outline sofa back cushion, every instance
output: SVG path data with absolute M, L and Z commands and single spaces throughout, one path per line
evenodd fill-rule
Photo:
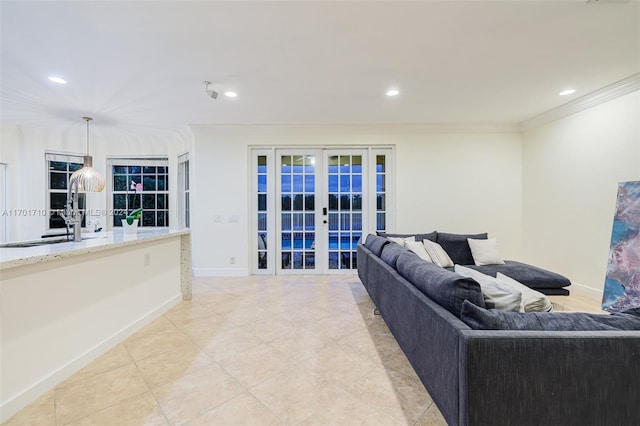
M 437 232 L 437 243 L 441 245 L 453 261 L 455 264 L 466 265 L 473 265 L 475 264 L 467 238 L 476 239 L 487 239 L 487 233 L 475 234 L 461 234 L 443 233 Z
M 464 277 L 423 260 L 411 252 L 406 251 L 398 257 L 396 264 L 398 273 L 431 299 L 439 304 L 457 317 L 459 317 L 463 302 L 467 300 L 479 306 L 484 306 L 482 293 L 479 284 L 472 279 Z
M 640 330 L 640 317 L 627 313 L 609 315 L 582 313 L 566 313 L 560 312 L 556 313 L 538 312 L 524 313 L 493 310 L 488 310 L 478 307 L 468 301 L 463 303 L 460 318 L 473 329 L 482 330 L 531 330 L 554 331 L 567 331 Z
M 380 257 L 383 247 L 390 242 L 390 241 L 385 238 L 375 235 L 369 234 L 366 239 L 364 245 L 376 256 Z
M 386 233 L 378 231 L 376 235 L 383 237 L 391 237 L 406 238 L 411 236 L 415 237 L 415 241 L 421 242 L 426 239 L 431 241 L 436 242 L 437 236 L 437 232 L 435 231 L 429 233 L 407 234 L 400 234 Z
M 404 253 L 409 253 L 415 256 L 410 252 L 405 249 L 396 243 L 391 243 L 391 242 L 383 246 L 382 251 L 380 256 L 382 260 L 386 263 L 391 267 L 395 269 L 397 260 L 400 255 Z

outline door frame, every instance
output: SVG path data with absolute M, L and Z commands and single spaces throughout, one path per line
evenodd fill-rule
M 322 153 L 322 164 L 326 164 L 328 152 L 335 151 L 363 150 L 363 163 L 367 163 L 367 170 L 363 175 L 363 209 L 362 239 L 369 233 L 375 233 L 377 229 L 377 218 L 380 213 L 377 208 L 376 184 L 377 180 L 376 163 L 376 156 L 382 155 L 386 156 L 385 177 L 386 181 L 385 226 L 378 230 L 395 229 L 395 145 L 385 145 L 278 145 L 272 146 L 248 145 L 248 177 L 249 181 L 248 208 L 249 242 L 248 247 L 249 273 L 257 275 L 295 274 L 357 274 L 356 269 L 344 270 L 346 269 L 328 270 L 328 253 L 320 253 L 316 249 L 316 265 L 321 265 L 323 271 L 316 270 L 282 270 L 277 254 L 281 253 L 277 223 L 280 224 L 281 206 L 276 204 L 277 179 L 279 175 L 276 165 L 276 156 L 281 153 L 288 152 L 298 155 L 316 150 Z M 266 179 L 266 189 L 267 225 L 265 243 L 269 250 L 265 269 L 258 269 L 259 236 L 258 223 L 258 156 L 265 156 L 267 164 Z M 319 238 L 328 239 L 327 229 L 316 227 L 316 242 Z M 322 221 L 322 206 L 316 201 L 316 224 L 319 217 Z M 316 193 L 319 183 L 326 188 L 326 182 L 319 182 L 316 177 Z M 319 255 L 323 257 L 322 264 L 319 264 Z M 328 200 L 322 200 L 324 205 Z M 327 172 L 323 171 L 324 178 Z

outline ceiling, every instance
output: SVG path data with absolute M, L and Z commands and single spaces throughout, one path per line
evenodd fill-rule
M 254 1 L 1 1 L 1 120 L 33 127 L 84 126 L 81 116 L 92 115 L 96 126 L 127 126 L 141 130 L 168 129 L 193 124 L 505 124 L 518 123 L 640 71 L 640 2 L 603 0 L 587 4 L 583 1 L 337 1 Z M 210 80 L 220 95 L 216 101 L 206 95 L 202 80 Z M 49 75 L 63 76 L 69 83 L 61 86 L 46 80 Z M 577 89 L 575 95 L 560 97 L 557 92 L 569 87 Z M 384 92 L 393 87 L 401 92 L 396 98 L 386 97 Z M 236 90 L 238 98 L 226 98 L 223 91 Z

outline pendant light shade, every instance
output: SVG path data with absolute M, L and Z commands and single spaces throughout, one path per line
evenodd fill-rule
M 77 181 L 78 191 L 83 192 L 101 192 L 105 186 L 105 179 L 101 174 L 92 167 L 92 156 L 89 155 L 89 122 L 93 119 L 90 117 L 83 117 L 87 124 L 87 155 L 84 156 L 84 166 L 72 174 L 70 178 L 70 182 L 75 178 Z

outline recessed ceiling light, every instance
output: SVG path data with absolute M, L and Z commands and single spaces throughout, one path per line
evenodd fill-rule
M 67 84 L 67 81 L 59 77 L 53 76 L 49 76 L 48 79 L 53 82 L 55 83 L 62 84 Z
M 563 96 L 569 95 L 574 93 L 577 90 L 573 89 L 567 89 L 558 93 L 558 95 Z
M 233 98 L 237 97 L 237 93 L 232 91 L 226 91 L 225 94 L 225 96 Z
M 386 92 L 386 95 L 391 97 L 396 96 L 399 94 L 399 91 L 395 89 L 391 89 Z

